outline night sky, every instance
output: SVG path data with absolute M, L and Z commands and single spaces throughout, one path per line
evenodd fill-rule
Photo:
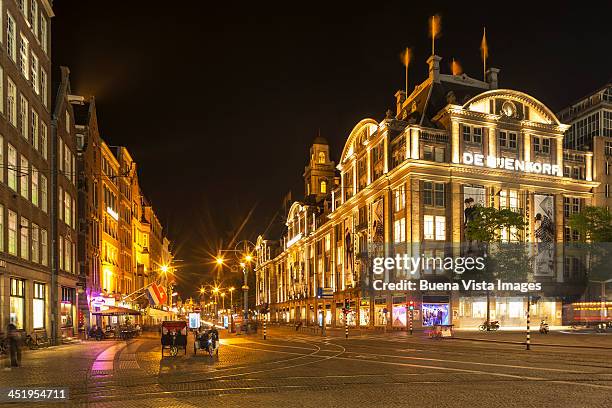
M 427 34 L 427 16 L 438 13 L 442 19 L 442 36 L 437 40 L 436 53 L 442 57 L 442 73 L 449 73 L 451 57 L 459 61 L 468 75 L 481 79 L 482 71 L 479 48 L 484 25 L 490 48 L 489 66 L 500 67 L 500 87 L 525 91 L 557 111 L 612 79 L 612 37 L 609 18 L 612 9 L 601 3 L 589 10 L 554 2 L 555 8 L 534 6 L 538 2 L 489 2 L 479 5 L 461 1 L 445 7 L 413 2 L 371 2 L 366 5 L 304 2 L 265 7 L 262 2 L 183 2 L 54 0 L 53 39 L 53 62 L 70 67 L 73 93 L 96 96 L 101 135 L 109 145 L 125 145 L 138 163 L 140 185 L 152 202 L 182 264 L 179 281 L 181 292 L 188 293 L 206 279 L 215 250 L 227 244 L 253 208 L 252 214 L 239 236 L 254 241 L 280 208 L 282 197 L 291 189 L 298 198 L 303 192 L 302 176 L 310 144 L 318 131 L 329 140 L 336 160 L 351 129 L 364 116 L 383 120 L 386 109 L 395 109 L 394 92 L 404 87 L 404 69 L 398 56 L 405 47 L 412 47 L 414 55 L 409 72 L 411 87 L 425 79 L 431 44 Z

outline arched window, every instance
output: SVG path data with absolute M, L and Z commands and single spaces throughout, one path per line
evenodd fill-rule
M 324 164 L 326 160 L 325 159 L 325 153 L 323 152 L 319 152 L 318 157 L 318 163 L 320 164 Z
M 325 180 L 322 180 L 320 183 L 320 193 L 323 194 L 327 193 L 327 184 Z

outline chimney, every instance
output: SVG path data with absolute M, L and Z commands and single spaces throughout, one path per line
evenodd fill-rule
M 497 89 L 498 87 L 498 74 L 500 70 L 496 68 L 489 68 L 486 72 L 486 81 L 489 85 L 490 90 L 491 89 Z
M 396 114 L 398 117 L 401 113 L 403 104 L 407 97 L 405 91 L 401 90 L 397 91 L 395 95 L 396 99 Z
M 429 66 L 429 78 L 431 78 L 434 83 L 439 83 L 440 81 L 440 62 L 442 58 L 436 55 L 433 55 L 428 58 L 427 63 Z

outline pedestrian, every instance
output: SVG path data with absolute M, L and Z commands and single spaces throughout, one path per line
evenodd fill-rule
M 10 359 L 10 367 L 18 367 L 21 362 L 21 353 L 20 344 L 21 336 L 16 327 L 13 323 L 9 323 L 7 327 L 7 334 L 8 344 Z

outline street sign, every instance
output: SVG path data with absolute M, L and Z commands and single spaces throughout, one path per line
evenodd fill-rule
M 333 298 L 333 289 L 331 288 L 322 288 L 320 286 L 317 290 L 317 298 L 321 299 L 332 298 Z

